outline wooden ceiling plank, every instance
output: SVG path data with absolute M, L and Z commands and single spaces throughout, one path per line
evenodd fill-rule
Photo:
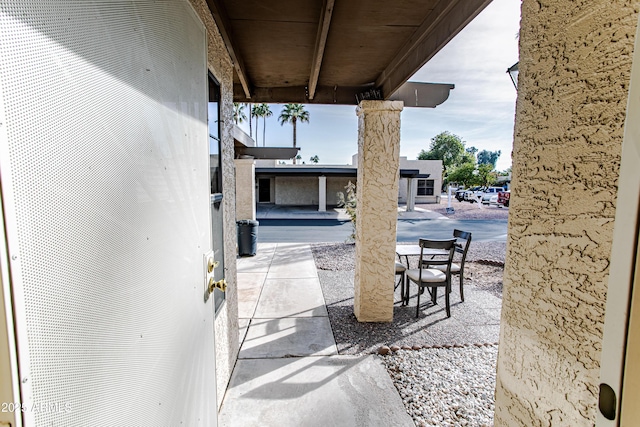
M 206 0 L 206 2 L 224 41 L 232 61 L 244 93 L 247 99 L 251 98 L 250 82 L 242 58 L 238 53 L 238 51 L 234 44 L 230 34 L 231 24 L 223 4 L 222 4 L 221 0 Z
M 376 87 L 382 88 L 383 94 L 386 100 L 428 61 L 438 52 L 491 2 L 491 0 L 458 0 L 454 1 L 441 1 L 413 35 L 402 47 L 391 62 L 376 80 Z
M 357 105 L 356 95 L 361 93 L 366 90 L 371 88 L 371 85 L 363 86 L 326 86 L 318 85 L 316 88 L 316 93 L 313 99 L 309 99 L 307 94 L 308 88 L 304 86 L 270 87 L 255 87 L 250 101 L 242 99 L 239 84 L 234 89 L 234 102 L 240 102 L 263 103 L 292 103 L 315 104 L 356 105 Z
M 421 24 L 404 44 L 376 81 L 378 87 L 382 86 L 382 82 L 409 56 L 413 49 L 427 37 L 428 37 L 438 23 L 444 19 L 447 14 L 456 4 L 459 0 L 446 1 L 441 0 L 436 5 L 433 10 L 429 13 Z
M 315 95 L 317 85 L 321 66 L 325 49 L 334 6 L 335 0 L 324 0 L 323 11 L 318 27 L 318 33 L 316 39 L 316 43 L 311 68 L 311 74 L 309 80 L 309 99 L 313 99 Z
M 254 87 L 308 85 L 311 62 L 315 44 L 320 12 L 320 5 L 313 23 L 293 23 L 289 22 L 277 23 L 270 21 L 231 21 L 233 25 L 235 46 L 240 50 L 245 61 L 246 73 L 251 76 L 252 92 Z

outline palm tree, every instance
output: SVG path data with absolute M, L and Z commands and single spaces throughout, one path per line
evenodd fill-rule
M 296 127 L 298 120 L 302 123 L 309 122 L 309 112 L 304 109 L 304 105 L 300 104 L 285 104 L 285 105 L 279 117 L 280 123 L 282 126 L 286 123 L 291 123 L 293 127 L 293 147 L 296 148 Z M 292 163 L 296 164 L 296 158 L 294 158 Z
M 233 119 L 236 125 L 240 124 L 238 123 L 243 123 L 247 118 L 244 112 L 244 105 L 239 103 L 234 103 Z
M 271 117 L 273 114 L 268 105 L 269 104 L 261 104 L 263 108 L 262 110 L 263 124 L 263 148 L 266 144 L 265 142 L 266 130 L 266 119 L 267 117 Z
M 261 107 L 265 104 L 258 104 L 253 106 L 251 110 L 252 112 L 252 116 L 255 117 L 256 121 L 256 143 L 258 143 L 258 123 L 259 117 L 263 116 L 262 115 L 263 107 Z
M 256 141 L 257 143 L 258 127 L 258 120 L 261 116 L 263 119 L 263 146 L 265 146 L 266 122 L 266 118 L 274 115 L 270 109 L 268 104 L 263 103 L 257 105 L 253 107 L 253 114 L 256 118 Z
M 248 107 L 249 113 L 249 123 L 250 135 L 251 139 L 253 137 L 252 132 L 252 104 L 250 103 L 246 103 L 248 104 L 244 104 Z

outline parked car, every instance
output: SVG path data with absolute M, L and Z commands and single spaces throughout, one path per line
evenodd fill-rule
M 493 196 L 496 196 L 494 203 L 498 202 L 497 201 L 497 196 L 499 192 L 503 191 L 503 187 L 489 187 L 487 188 L 486 188 L 481 197 L 481 203 L 484 205 L 488 205 L 491 203 L 490 200 Z
M 469 202 L 472 203 L 479 202 L 479 201 L 482 196 L 484 192 L 484 187 L 476 186 L 478 187 L 473 187 L 464 192 L 464 200 Z
M 460 202 L 462 202 L 464 199 L 464 194 L 466 190 L 465 189 L 461 187 L 455 193 L 455 198 Z
M 506 191 L 502 191 L 498 193 L 497 203 L 500 207 L 501 206 L 509 207 L 510 199 L 510 191 L 508 190 Z

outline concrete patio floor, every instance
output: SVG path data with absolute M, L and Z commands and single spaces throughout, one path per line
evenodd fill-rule
M 379 425 L 414 426 L 411 417 L 407 414 L 399 395 L 381 362 L 374 356 L 339 356 L 329 321 L 323 295 L 309 244 L 259 244 L 257 256 L 238 259 L 238 290 L 241 346 L 239 356 L 219 414 L 219 425 L 224 426 L 363 426 Z

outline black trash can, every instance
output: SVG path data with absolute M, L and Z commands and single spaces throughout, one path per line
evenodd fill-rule
M 255 256 L 257 249 L 257 235 L 259 222 L 254 220 L 238 220 L 237 225 L 238 251 L 240 256 Z

